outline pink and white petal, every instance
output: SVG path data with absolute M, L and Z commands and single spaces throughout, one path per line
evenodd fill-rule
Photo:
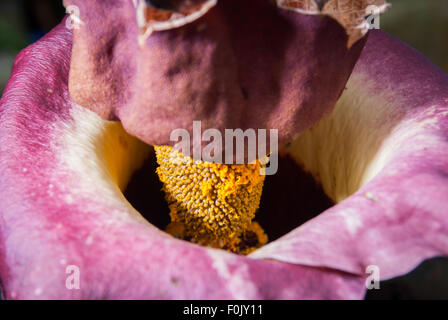
M 372 31 L 369 36 L 366 46 L 333 113 L 300 137 L 292 144 L 288 151 L 302 166 L 319 180 L 326 192 L 338 204 L 294 230 L 280 239 L 254 252 L 251 257 L 272 259 L 302 265 L 327 267 L 360 275 L 365 274 L 367 265 L 378 265 L 383 280 L 407 273 L 425 259 L 448 254 L 448 77 L 434 65 L 418 52 L 381 31 Z
M 104 121 L 93 113 L 75 104 L 70 100 L 67 87 L 72 36 L 63 23 L 43 39 L 21 52 L 14 65 L 13 73 L 0 104 L 0 277 L 4 297 L 8 299 L 166 299 L 236 299 L 363 298 L 364 277 L 322 268 L 313 268 L 274 261 L 248 258 L 202 247 L 172 238 L 147 222 L 128 204 L 119 187 L 129 175 L 129 168 L 138 166 L 148 151 L 143 149 L 139 141 L 125 133 L 120 124 Z M 68 266 L 79 267 L 80 289 L 67 287 Z M 120 160 L 112 166 L 106 162 L 109 151 Z

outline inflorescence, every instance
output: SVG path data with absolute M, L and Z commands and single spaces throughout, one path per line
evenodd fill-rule
M 258 160 L 248 164 L 219 164 L 198 160 L 188 157 L 168 146 L 155 146 L 158 165 L 157 173 L 164 186 L 163 190 L 170 209 L 171 222 L 165 231 L 176 237 L 203 245 L 224 249 L 236 253 L 247 254 L 266 243 L 268 238 L 258 223 L 252 221 L 259 206 L 265 175 L 260 174 L 260 170 L 264 165 Z

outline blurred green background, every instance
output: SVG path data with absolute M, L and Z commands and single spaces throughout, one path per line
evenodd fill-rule
M 448 73 L 448 0 L 388 0 L 392 5 L 391 9 L 381 17 L 380 24 L 381 28 L 408 43 L 422 52 Z M 62 5 L 62 0 L 0 0 L 0 94 L 3 90 L 4 86 L 10 75 L 10 71 L 13 60 L 17 53 L 24 47 L 38 39 L 60 21 L 64 14 L 64 9 Z

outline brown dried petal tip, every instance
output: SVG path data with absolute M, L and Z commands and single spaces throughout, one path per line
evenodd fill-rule
M 341 24 L 345 29 L 349 37 L 348 42 L 348 47 L 350 47 L 368 32 L 370 24 L 366 17 L 380 14 L 386 11 L 390 6 L 385 0 L 277 0 L 278 5 L 281 7 L 288 8 L 302 13 L 311 14 L 322 14 L 330 16 Z

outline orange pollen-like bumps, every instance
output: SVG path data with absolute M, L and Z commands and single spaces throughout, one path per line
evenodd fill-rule
M 219 248 L 238 253 L 247 254 L 266 243 L 268 238 L 258 223 L 252 221 L 259 206 L 265 175 L 261 173 L 265 166 L 258 160 L 248 164 L 238 164 L 234 165 L 220 164 L 196 160 L 183 155 L 169 146 L 155 146 L 158 165 L 157 173 L 164 186 L 163 190 L 170 209 L 171 222 L 166 231 L 176 237 L 204 245 Z

